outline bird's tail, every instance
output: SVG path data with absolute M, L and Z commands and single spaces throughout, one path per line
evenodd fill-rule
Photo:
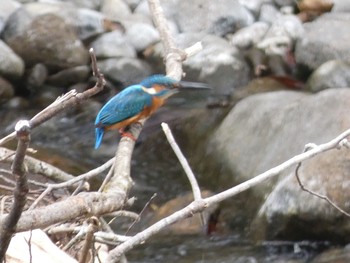
M 104 134 L 104 128 L 95 128 L 96 141 L 95 142 L 95 149 L 98 149 L 101 144 Z

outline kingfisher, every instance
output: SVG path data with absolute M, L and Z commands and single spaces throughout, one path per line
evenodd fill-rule
M 97 115 L 95 122 L 95 136 L 96 134 L 95 149 L 100 147 L 105 132 L 109 130 L 119 130 L 122 136 L 126 136 L 136 140 L 129 134 L 125 133 L 124 130 L 128 125 L 135 123 L 142 119 L 149 117 L 152 114 L 165 103 L 166 99 L 178 92 L 180 87 L 199 88 L 207 88 L 206 84 L 183 81 L 177 81 L 167 76 L 158 74 L 151 76 L 145 79 L 138 84 L 133 85 L 126 88 L 109 100 L 101 109 Z

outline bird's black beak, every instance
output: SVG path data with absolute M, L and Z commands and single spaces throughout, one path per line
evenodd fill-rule
M 204 83 L 197 82 L 181 81 L 180 81 L 177 88 L 182 89 L 211 89 L 208 84 Z

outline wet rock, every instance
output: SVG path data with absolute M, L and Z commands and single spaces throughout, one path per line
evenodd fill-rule
M 137 83 L 152 73 L 151 67 L 145 62 L 139 59 L 133 58 L 126 58 L 112 58 L 98 61 L 98 66 L 102 73 L 103 72 L 107 79 L 117 83 L 123 83 L 126 85 L 133 83 Z
M 292 15 L 284 15 L 277 18 L 274 22 L 269 29 L 261 42 L 257 44 L 257 47 L 262 50 L 268 55 L 278 55 L 285 56 L 286 52 L 294 47 L 294 42 L 298 39 L 303 36 L 304 31 L 303 26 L 300 20 L 296 16 Z
M 282 238 L 286 238 L 298 240 L 307 239 L 314 239 L 327 240 L 335 242 L 349 242 L 350 226 L 345 217 L 327 202 L 302 190 L 301 189 L 295 177 L 295 173 L 293 172 L 284 179 L 278 183 L 261 208 L 255 222 L 257 229 L 264 232 L 262 236 L 265 239 Z M 305 187 L 319 194 L 328 196 L 333 202 L 346 211 L 349 211 L 350 207 L 347 203 L 349 196 L 347 189 L 350 185 L 350 183 L 347 179 L 347 169 L 349 165 L 349 152 L 346 148 L 338 151 L 331 151 L 318 156 L 304 163 L 299 171 L 300 179 Z
M 328 60 L 340 59 L 338 60 L 350 60 L 350 52 L 348 45 L 350 38 L 349 32 L 350 14 L 348 13 L 328 13 L 321 16 L 314 21 L 304 25 L 305 32 L 302 38 L 297 41 L 295 54 L 297 63 L 304 65 L 311 69 L 315 69 Z
M 333 7 L 331 11 L 334 12 L 349 12 L 350 10 L 350 2 L 346 0 L 333 0 L 332 2 L 334 3 Z
M 85 9 L 74 9 L 73 16 L 68 15 L 62 16 L 68 22 L 76 29 L 78 36 L 81 40 L 88 40 L 101 34 L 107 31 L 109 27 L 114 27 L 113 22 L 112 25 L 107 24 L 110 23 L 104 19 L 106 18 L 99 12 L 93 10 Z M 74 15 L 74 11 L 76 11 L 76 15 Z M 119 24 L 115 26 L 119 28 Z
M 0 33 L 1 33 L 6 23 L 8 18 L 17 8 L 21 7 L 21 5 L 18 1 L 12 0 L 6 0 L 8 1 L 3 1 L 0 6 Z
M 39 88 L 43 85 L 46 80 L 48 75 L 48 71 L 45 65 L 41 63 L 37 63 L 39 64 L 36 64 L 28 71 L 27 82 L 28 89 L 33 90 L 35 90 Z
M 307 88 L 313 92 L 317 92 L 325 89 L 334 88 L 350 88 L 350 63 L 345 61 L 337 60 L 332 60 L 324 63 L 314 71 L 307 81 Z
M 27 13 L 29 13 L 31 17 L 34 17 L 46 14 L 54 14 L 62 18 L 65 22 L 67 24 L 72 27 L 78 36 L 82 40 L 86 40 L 93 37 L 106 31 L 105 17 L 99 12 L 94 10 L 83 8 L 78 8 L 73 4 L 69 2 L 35 2 L 23 6 Z
M 67 69 L 65 69 L 55 74 L 48 77 L 47 82 L 49 84 L 54 86 L 65 87 L 67 88 L 69 86 L 80 82 L 84 82 L 88 80 L 88 79 L 91 74 L 90 67 L 86 66 L 87 65 L 84 65 L 80 66 L 74 67 Z
M 6 80 L 4 78 L 0 77 L 0 103 L 2 103 L 13 97 L 15 92 L 14 93 L 14 88 L 12 84 Z
M 221 19 L 227 19 L 234 20 L 243 27 L 251 24 L 254 20 L 253 15 L 243 6 L 237 1 L 224 0 L 214 1 L 206 1 L 205 3 L 201 0 L 190 1 L 172 0 L 162 1 L 161 4 L 167 18 L 174 21 L 178 25 L 180 32 L 194 32 L 207 31 L 217 22 Z M 143 1 L 136 9 L 135 12 L 140 12 L 146 14 L 150 11 L 148 11 L 147 1 Z
M 213 24 L 208 30 L 208 33 L 222 37 L 223 37 L 231 33 L 233 33 L 242 28 L 239 21 L 236 21 L 235 17 L 231 16 L 228 17 L 220 18 L 216 21 Z
M 18 78 L 22 76 L 24 72 L 24 63 L 22 59 L 5 43 L 1 40 L 0 41 L 0 55 L 1 59 L 0 68 L 0 74 L 4 76 L 7 76 L 13 78 Z
M 263 4 L 261 7 L 258 21 L 263 22 L 265 22 L 271 24 L 276 21 L 276 19 L 282 15 L 275 5 L 271 4 Z
M 142 0 L 125 0 L 125 2 L 129 5 L 132 10 L 133 10 L 139 5 Z
M 102 14 L 103 14 L 107 17 L 112 19 L 117 20 L 123 19 L 131 15 L 131 10 L 130 8 L 125 1 L 121 0 L 104 0 L 101 9 Z
M 240 3 L 249 10 L 257 16 L 260 12 L 262 5 L 267 4 L 272 4 L 273 1 L 271 0 L 241 0 Z
M 77 37 L 73 28 L 66 24 L 63 19 L 53 14 L 46 14 L 36 17 L 32 17 L 25 9 L 20 8 L 10 17 L 4 31 L 4 40 L 14 51 L 22 57 L 28 66 L 38 63 L 42 63 L 49 67 L 56 68 L 68 68 L 74 66 L 87 64 L 89 58 L 88 53 L 81 42 Z
M 119 57 L 125 57 L 136 58 L 136 51 L 128 41 L 125 35 L 117 30 L 112 32 L 106 33 L 101 36 L 91 43 L 91 47 L 93 48 L 98 59 L 110 58 Z
M 230 94 L 234 88 L 244 85 L 248 82 L 250 72 L 248 66 L 239 53 L 238 50 L 233 47 L 225 40 L 214 35 L 192 34 L 179 34 L 176 40 L 181 48 L 186 48 L 199 41 L 201 41 L 203 46 L 203 50 L 195 55 L 188 58 L 183 65 L 187 79 L 207 83 L 219 94 Z
M 215 152 L 221 169 L 227 169 L 227 173 L 231 174 L 231 185 L 247 180 L 274 167 L 279 164 L 302 152 L 305 145 L 310 142 L 318 144 L 328 141 L 350 127 L 350 120 L 348 116 L 348 102 L 350 98 L 350 89 L 332 89 L 311 95 L 299 92 L 281 91 L 251 96 L 238 102 L 211 138 L 208 148 Z M 299 186 L 295 183 L 294 168 L 282 172 L 280 175 L 253 188 L 254 196 L 259 196 L 263 202 L 266 195 L 270 193 L 268 198 L 261 209 L 254 229 L 262 229 L 261 238 L 293 238 L 297 239 L 318 237 L 322 239 L 335 238 L 347 239 L 350 229 L 348 221 L 322 200 L 313 197 L 301 191 Z M 305 184 L 314 190 L 330 196 L 335 202 L 348 211 L 350 207 L 346 200 L 350 199 L 349 192 L 344 189 L 348 186 L 347 171 L 349 152 L 345 150 L 331 151 L 304 163 L 300 172 Z M 334 229 L 335 221 L 337 227 Z
M 231 44 L 236 47 L 242 49 L 247 49 L 253 47 L 262 40 L 269 28 L 268 24 L 264 22 L 256 22 L 251 25 L 241 29 L 234 34 L 231 39 Z
M 129 23 L 127 27 L 126 33 L 126 37 L 129 43 L 135 48 L 137 52 L 139 52 L 144 50 L 151 45 L 159 41 L 160 39 L 158 31 L 152 25 L 143 23 Z
M 350 249 L 348 246 L 350 245 L 348 245 L 343 248 L 332 248 L 323 252 L 310 261 L 310 263 L 324 263 L 328 262 L 341 263 L 345 263 L 350 262 Z

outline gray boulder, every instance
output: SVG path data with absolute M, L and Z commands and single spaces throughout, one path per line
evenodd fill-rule
M 133 58 L 136 57 L 136 51 L 133 47 L 128 41 L 125 35 L 118 31 L 111 31 L 113 32 L 106 33 L 97 38 L 96 40 L 91 43 L 91 47 L 93 47 L 97 58 L 102 58 L 102 59 L 106 58 L 121 57 L 129 57 Z
M 2 1 L 1 5 L 0 6 L 0 31 L 1 33 L 6 23 L 9 16 L 17 9 L 21 7 L 21 4 L 18 2 L 14 0 L 9 0 L 5 1 Z
M 103 60 L 98 61 L 98 68 L 103 72 L 107 79 L 111 80 L 112 82 L 119 83 L 123 83 L 125 87 L 129 84 L 137 83 L 152 73 L 151 67 L 145 62 L 139 59 L 135 58 L 129 58 L 126 57 L 122 58 L 111 58 Z
M 350 88 L 350 63 L 346 61 L 338 60 L 331 60 L 324 63 L 315 70 L 309 78 L 306 84 L 307 88 L 313 92 L 317 92 L 325 89 L 334 88 Z
M 176 40 L 181 48 L 189 47 L 190 46 L 198 41 L 201 41 L 203 46 L 203 50 L 190 57 L 184 62 L 183 67 L 187 77 L 190 79 L 208 83 L 216 93 L 226 95 L 231 93 L 234 88 L 245 85 L 249 81 L 250 71 L 249 66 L 237 49 L 233 47 L 224 39 L 213 35 L 193 34 L 180 34 Z
M 283 91 L 254 95 L 240 101 L 230 112 L 211 138 L 208 147 L 216 156 L 218 166 L 229 174 L 221 175 L 225 178 L 231 177 L 231 182 L 226 184 L 234 185 L 252 178 L 276 166 L 302 152 L 304 147 L 308 143 L 320 144 L 329 141 L 350 127 L 349 109 L 350 89 L 330 89 L 313 95 L 299 92 Z M 254 233 L 261 229 L 259 237 L 268 239 L 288 237 L 292 233 L 296 234 L 291 238 L 312 238 L 317 236 L 324 238 L 334 230 L 332 237 L 348 239 L 350 229 L 348 220 L 343 220 L 342 216 L 326 203 L 301 191 L 296 182 L 293 174 L 295 167 L 281 173 L 278 177 L 262 183 L 251 190 L 255 198 L 259 198 L 263 204 L 255 221 Z M 303 164 L 300 174 L 306 186 L 322 194 L 326 194 L 344 210 L 349 211 L 349 207 L 348 174 L 347 162 L 350 157 L 348 150 L 335 150 L 321 155 Z M 335 221 L 338 229 L 334 231 Z
M 55 68 L 66 68 L 74 66 L 87 64 L 89 57 L 88 53 L 72 27 L 65 23 L 63 19 L 53 14 L 46 14 L 33 17 L 25 9 L 21 8 L 14 13 L 9 18 L 3 34 L 4 40 L 25 62 L 29 66 L 39 63 L 43 63 L 47 66 Z
M 106 31 L 105 16 L 101 13 L 95 10 L 84 8 L 77 8 L 73 3 L 67 2 L 33 2 L 35 3 L 30 3 L 23 6 L 26 12 L 32 17 L 34 17 L 46 14 L 54 14 L 62 18 L 65 22 L 67 24 L 74 29 L 76 33 L 81 40 L 85 40 L 98 35 Z
M 137 52 L 140 52 L 144 50 L 151 45 L 159 41 L 160 37 L 158 31 L 152 25 L 145 23 L 128 23 L 127 26 L 126 34 L 126 38 L 131 45 L 135 48 Z
M 1 75 L 15 78 L 18 78 L 22 76 L 24 72 L 24 63 L 22 59 L 5 43 L 1 40 L 0 41 L 0 55 L 1 59 L 0 68 L 0 73 Z
M 123 19 L 131 15 L 131 10 L 127 3 L 125 1 L 121 0 L 104 0 L 102 5 L 101 8 L 101 13 L 105 15 L 106 17 L 117 20 Z
M 307 66 L 311 69 L 315 69 L 327 61 L 335 59 L 349 61 L 350 59 L 350 50 L 348 46 L 350 39 L 349 29 L 350 17 L 350 13 L 327 13 L 312 22 L 304 24 L 305 33 L 304 36 L 297 41 L 295 54 L 297 63 Z
M 10 99 L 14 96 L 15 92 L 15 90 L 12 84 L 10 83 L 5 79 L 1 77 L 0 78 L 0 101 L 1 105 L 4 101 L 6 101 Z

